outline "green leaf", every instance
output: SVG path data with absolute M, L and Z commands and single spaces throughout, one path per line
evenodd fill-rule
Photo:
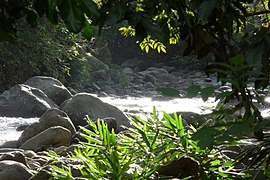
M 147 54 L 149 51 L 149 45 L 146 45 L 144 49 Z
M 162 52 L 167 53 L 166 48 L 165 46 L 161 46 L 161 50 Z
M 237 55 L 231 58 L 229 58 L 229 62 L 234 65 L 237 66 L 244 64 L 245 60 L 245 56 L 242 54 L 238 54 L 240 55 Z
M 141 135 L 143 139 L 147 146 L 147 147 L 151 148 L 151 146 L 147 136 L 145 132 L 140 129 L 137 129 L 138 131 Z
M 176 125 L 177 130 L 179 134 L 180 139 L 181 138 L 185 135 L 184 126 L 182 121 L 182 117 L 177 115 L 177 113 L 174 113 L 174 117 Z
M 215 160 L 210 162 L 211 166 L 216 166 L 220 164 L 221 162 L 221 161 L 217 159 Z
M 216 95 L 215 100 L 215 101 L 220 100 L 222 100 L 227 97 L 232 95 L 233 93 L 230 91 L 226 91 L 221 93 L 220 93 Z
M 247 12 L 247 8 L 243 6 L 243 4 L 238 1 L 235 1 L 233 4 L 245 15 L 243 16 L 248 16 Z
M 80 0 L 80 6 L 83 11 L 92 21 L 97 22 L 100 16 L 100 14 L 97 4 L 91 0 Z
M 192 140 L 197 141 L 198 141 L 198 147 L 202 148 L 200 149 L 210 148 L 210 149 L 214 146 L 215 142 L 215 137 L 218 132 L 219 131 L 214 128 L 216 127 L 206 127 L 206 126 L 202 128 L 197 130 L 192 136 Z
M 171 130 L 175 129 L 176 127 L 174 122 L 172 121 L 174 121 L 172 117 L 168 114 L 165 112 L 163 114 L 164 121 L 165 120 L 163 124 L 163 125 Z
M 187 93 L 187 95 L 185 95 L 189 98 L 192 98 L 197 96 L 201 90 L 201 87 L 198 85 L 193 85 L 191 86 L 186 89 Z
M 268 86 L 269 82 L 269 78 L 268 77 L 264 77 L 264 75 L 262 75 L 262 76 L 256 79 L 255 82 L 255 89 L 266 88 Z
M 63 175 L 68 176 L 69 174 L 68 175 L 68 171 L 65 170 L 54 165 L 52 165 L 51 168 L 56 172 Z
M 85 25 L 83 31 L 83 35 L 86 39 L 91 40 L 92 36 L 93 38 L 94 31 L 90 24 L 90 23 L 86 18 L 85 23 Z
M 158 46 L 157 48 L 158 52 L 159 54 L 161 50 L 161 46 Z
M 65 0 L 64 2 L 63 0 L 60 6 L 60 14 L 65 23 L 66 26 L 68 30 L 74 33 L 79 33 L 84 25 L 85 19 L 84 15 L 77 3 L 76 1 L 72 0 Z
M 162 87 L 158 87 L 160 88 L 156 88 L 156 91 L 160 93 L 164 96 L 175 97 L 181 97 L 180 94 L 179 90 L 175 89 L 176 88 Z
M 104 141 L 105 137 L 104 136 L 103 129 L 100 119 L 98 119 L 97 122 L 97 126 L 99 134 L 101 140 Z

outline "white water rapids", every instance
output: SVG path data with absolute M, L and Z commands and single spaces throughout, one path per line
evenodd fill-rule
M 185 98 L 177 98 L 170 100 L 154 100 L 148 97 L 128 97 L 124 98 L 108 97 L 100 97 L 102 101 L 115 106 L 119 108 L 120 110 L 124 111 L 128 110 L 130 112 L 134 111 L 135 112 L 143 111 L 144 112 L 152 112 L 154 105 L 158 111 L 164 111 L 168 113 L 179 112 L 193 112 L 201 114 L 202 113 L 207 113 L 211 112 L 211 109 L 215 107 L 217 102 L 212 98 L 205 102 L 200 98 L 195 98 L 191 99 Z M 7 141 L 13 141 L 18 139 L 22 132 L 23 131 L 16 131 L 16 128 L 22 125 L 30 124 L 36 122 L 40 118 L 28 118 L 6 117 L 0 117 L 0 145 Z M 266 109 L 261 112 L 263 117 L 269 116 L 270 109 Z M 266 102 L 270 102 L 270 96 L 265 99 Z M 97 95 L 91 94 L 95 96 Z
M 179 111 L 187 111 L 199 113 L 205 113 L 215 106 L 216 103 L 212 100 L 205 102 L 201 99 L 197 98 L 196 99 L 192 99 L 178 98 L 166 101 L 153 100 L 147 97 L 143 98 L 128 97 L 124 98 L 106 97 L 102 97 L 101 100 L 106 103 L 111 104 L 117 107 L 124 112 L 125 110 L 132 111 L 138 111 L 142 110 L 144 112 L 152 112 L 154 105 L 158 111 L 166 111 L 167 113 L 171 113 Z M 1 144 L 7 141 L 12 141 L 18 139 L 22 132 L 15 129 L 21 125 L 30 124 L 38 121 L 38 118 L 26 118 L 4 117 L 0 117 L 0 144 Z

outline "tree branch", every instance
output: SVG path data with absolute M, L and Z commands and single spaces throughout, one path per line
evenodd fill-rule
M 250 13 L 247 14 L 247 17 L 253 16 L 266 14 L 270 13 L 270 10 L 265 10 L 263 11 L 262 11 Z

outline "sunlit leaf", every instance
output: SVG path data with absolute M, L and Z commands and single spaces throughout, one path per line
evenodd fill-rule
M 147 54 L 149 51 L 149 46 L 147 44 L 144 49 Z
M 161 50 L 162 52 L 167 53 L 166 48 L 165 46 L 161 46 Z
M 94 31 L 90 24 L 90 23 L 86 18 L 85 23 L 84 30 L 83 31 L 83 35 L 86 39 L 91 40 L 92 36 L 93 38 Z

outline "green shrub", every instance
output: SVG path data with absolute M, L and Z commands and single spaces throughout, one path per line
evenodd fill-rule
M 17 38 L 12 42 L 0 42 L 0 92 L 7 89 L 16 84 L 22 83 L 29 78 L 36 75 L 41 75 L 50 76 L 58 79 L 65 84 L 69 79 L 70 63 L 74 61 L 80 61 L 83 52 L 82 47 L 87 42 L 80 37 L 80 35 L 75 35 L 65 30 L 63 25 L 54 26 L 47 22 L 47 20 L 42 19 L 36 28 L 32 28 L 25 23 L 23 19 L 17 23 Z M 82 63 L 80 67 L 84 65 Z
M 248 175 L 234 169 L 233 160 L 224 155 L 222 150 L 222 146 L 209 148 L 202 149 L 198 146 L 196 141 L 192 140 L 192 133 L 197 129 L 190 130 L 186 130 L 183 125 L 181 117 L 174 114 L 173 117 L 164 112 L 163 119 L 159 118 L 158 112 L 154 109 L 153 114 L 146 116 L 146 119 L 136 117 L 132 119 L 132 128 L 127 128 L 127 130 L 118 134 L 109 131 L 105 123 L 98 120 L 97 124 L 93 123 L 89 118 L 87 119 L 93 130 L 91 131 L 81 127 L 85 133 L 83 136 L 88 142 L 81 142 L 84 150 L 78 149 L 73 154 L 68 157 L 80 161 L 79 169 L 81 173 L 80 178 L 97 179 L 168 179 L 173 177 L 162 175 L 161 170 L 177 160 L 189 159 L 193 164 L 197 164 L 198 168 L 190 167 L 184 167 L 190 171 L 188 176 L 184 176 L 180 173 L 178 178 L 188 179 L 192 178 L 197 179 L 238 179 L 246 178 Z M 71 171 L 67 166 L 59 167 L 51 166 L 51 174 L 54 179 L 75 178 Z M 173 168 L 172 171 L 178 170 Z

